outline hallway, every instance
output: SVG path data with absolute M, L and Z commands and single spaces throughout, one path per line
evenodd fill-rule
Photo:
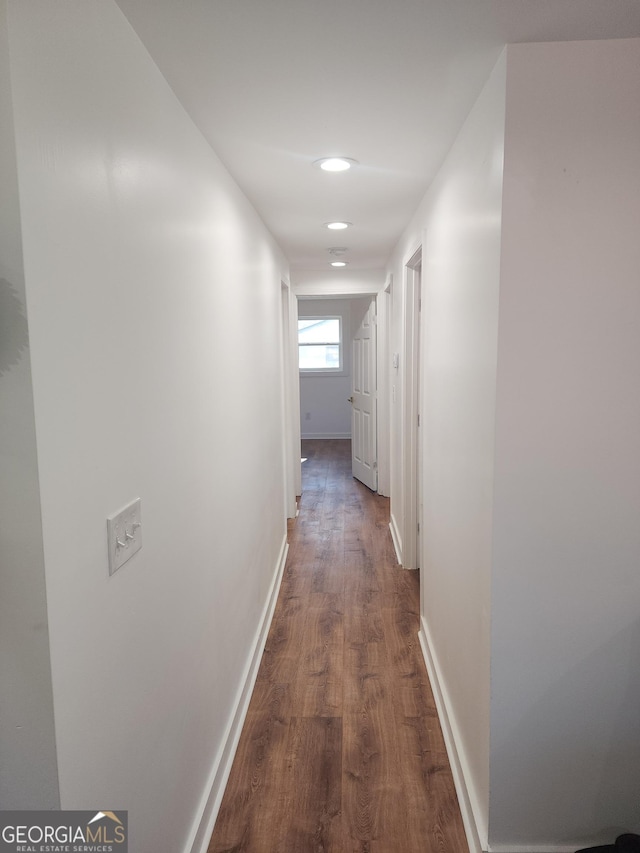
M 427 851 L 462 853 L 467 846 L 448 761 L 418 641 L 419 574 L 398 568 L 388 528 L 388 503 L 352 478 L 349 440 L 307 440 L 303 442 L 303 491 L 298 519 L 289 526 L 290 549 L 272 625 L 234 763 L 208 853 L 247 851 L 251 853 L 356 853 L 415 853 Z

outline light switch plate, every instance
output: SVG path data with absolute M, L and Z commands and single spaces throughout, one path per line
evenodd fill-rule
M 112 575 L 128 561 L 142 546 L 141 517 L 141 501 L 139 497 L 115 514 L 107 518 L 108 553 L 109 557 L 109 574 Z

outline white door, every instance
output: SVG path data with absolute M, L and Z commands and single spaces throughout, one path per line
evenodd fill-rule
M 377 447 L 376 424 L 376 358 L 375 301 L 373 299 L 353 339 L 352 378 L 352 467 L 352 475 L 374 491 L 377 491 Z

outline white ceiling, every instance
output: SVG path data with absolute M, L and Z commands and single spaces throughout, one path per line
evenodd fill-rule
M 640 37 L 640 0 L 178 0 L 116 0 L 182 103 L 260 214 L 296 270 L 328 270 L 330 246 L 346 246 L 350 270 L 381 268 L 410 218 L 506 42 Z M 361 164 L 349 173 L 327 174 L 312 165 L 317 158 L 333 155 L 353 157 Z M 322 223 L 344 218 L 354 226 L 343 232 L 329 232 Z

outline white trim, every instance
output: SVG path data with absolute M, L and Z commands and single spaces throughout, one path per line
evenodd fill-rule
M 252 651 L 247 662 L 222 744 L 217 754 L 190 833 L 184 848 L 184 853 L 206 853 L 210 840 L 234 759 L 243 725 L 245 720 L 275 607 L 289 547 L 285 536 L 283 540 L 275 571 L 255 637 Z
M 345 376 L 349 374 L 345 368 L 344 349 L 343 318 L 342 314 L 304 315 L 299 312 L 297 324 L 297 343 L 298 365 L 301 376 Z M 339 363 L 338 367 L 305 368 L 300 366 L 300 348 L 304 346 L 312 347 L 315 346 L 335 346 L 336 341 L 322 341 L 307 343 L 300 343 L 300 322 L 309 321 L 322 321 L 325 320 L 337 320 L 339 325 L 339 332 L 338 337 Z
M 398 563 L 402 566 L 402 541 L 397 522 L 392 512 L 390 518 L 389 526 L 396 556 Z
M 418 479 L 421 475 L 418 469 L 419 454 L 418 441 L 418 422 L 420 399 L 419 389 L 420 331 L 420 311 L 419 306 L 421 286 L 422 240 L 419 245 L 404 263 L 404 360 L 402 384 L 403 407 L 402 411 L 403 459 L 404 520 L 403 533 L 403 567 L 411 569 L 419 568 L 418 537 L 418 502 L 419 498 Z
M 302 440 L 309 439 L 351 439 L 351 432 L 347 433 L 306 433 L 301 436 Z
M 426 620 L 421 616 L 421 627 L 419 633 L 419 640 L 432 689 L 451 767 L 470 853 L 552 853 L 572 853 L 591 844 L 583 838 L 571 844 L 528 845 L 503 843 L 489 845 L 487 821 L 480 805 L 473 784 L 459 733 L 444 684 Z M 594 845 L 602 842 L 592 841 Z
M 294 518 L 297 508 L 297 472 L 300 466 L 299 438 L 296 434 L 296 416 L 299 420 L 299 405 L 294 409 L 295 387 L 299 385 L 297 358 L 297 350 L 292 350 L 292 302 L 298 302 L 292 295 L 288 285 L 282 280 L 281 285 L 281 366 L 282 392 L 282 415 L 283 425 L 282 436 L 284 463 L 285 497 L 285 514 L 287 518 Z
M 389 388 L 390 384 L 389 335 L 390 294 L 382 290 L 376 297 L 376 355 L 377 359 L 376 372 L 376 394 L 377 400 L 376 413 L 378 479 L 378 494 L 390 497 L 390 423 Z
M 473 785 L 462 743 L 435 653 L 426 621 L 422 615 L 419 639 L 434 697 L 450 763 L 470 853 L 481 853 L 488 850 L 488 832 L 486 818 L 482 813 L 476 792 Z M 492 853 L 498 853 L 494 847 Z
M 489 846 L 489 853 L 575 853 L 576 850 L 589 846 L 589 842 L 585 842 L 584 839 L 580 841 L 576 841 L 573 845 L 550 845 L 546 846 L 521 845 L 498 844 Z M 595 846 L 599 842 L 594 842 Z
M 290 290 L 290 350 L 289 379 L 291 383 L 292 395 L 291 399 L 293 424 L 292 445 L 292 450 L 295 456 L 294 463 L 295 496 L 299 496 L 302 492 L 302 476 L 301 463 L 298 461 L 301 457 L 300 380 L 298 361 L 297 343 L 298 335 L 297 329 L 298 311 L 298 299 Z

